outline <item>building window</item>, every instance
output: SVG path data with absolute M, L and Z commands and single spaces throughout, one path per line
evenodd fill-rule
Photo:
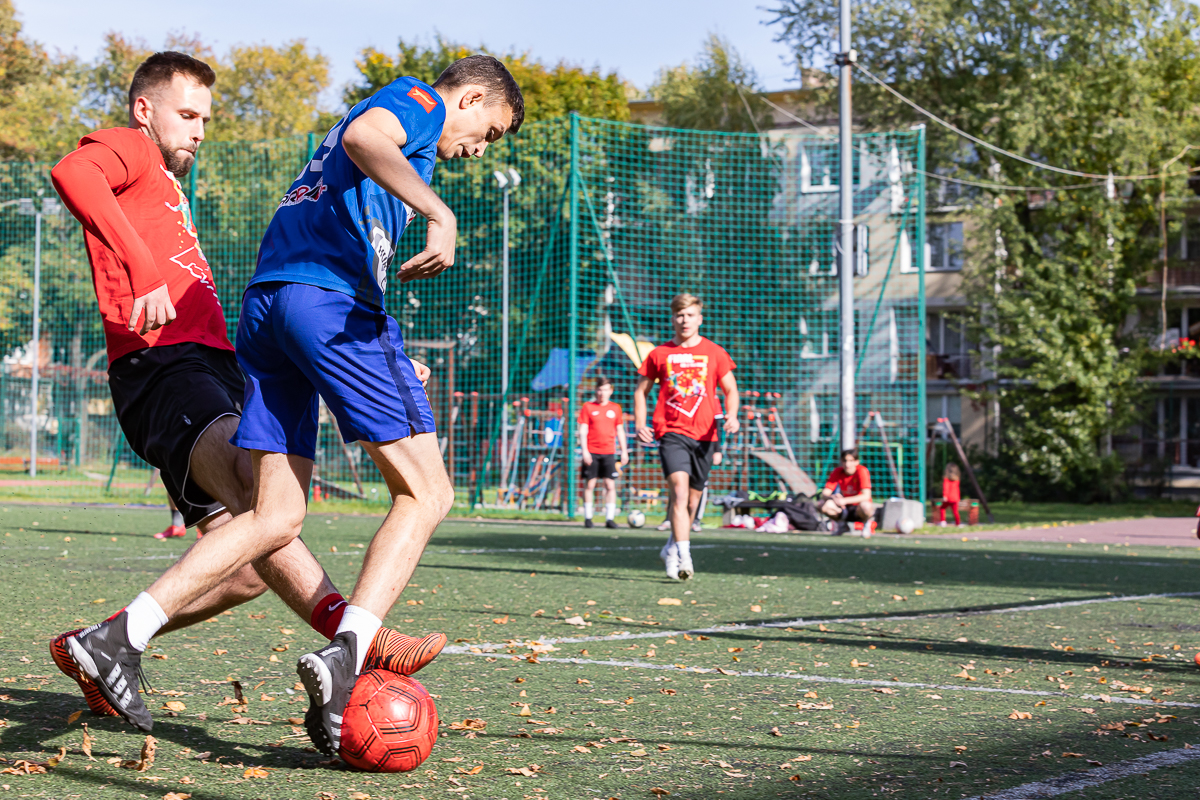
M 961 440 L 962 432 L 962 401 L 960 395 L 927 395 L 927 423 L 931 426 L 935 424 L 938 419 L 948 419 L 956 434 Z
M 927 355 L 926 376 L 927 380 L 971 379 L 972 373 L 971 343 L 968 341 L 965 317 L 958 313 L 928 313 L 927 318 Z
M 945 223 L 931 223 L 927 225 L 926 260 L 928 272 L 962 271 L 963 266 L 963 222 L 947 222 Z

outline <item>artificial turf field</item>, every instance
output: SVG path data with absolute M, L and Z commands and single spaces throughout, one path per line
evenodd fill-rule
M 187 544 L 150 538 L 166 524 L 162 511 L 13 506 L 0 510 L 5 612 L 0 627 L 0 768 L 67 755 L 43 774 L 0 774 L 0 797 L 89 798 L 383 798 L 612 798 L 939 797 L 1192 798 L 1200 779 L 1200 673 L 1191 658 L 1200 647 L 1200 550 L 962 541 L 947 536 L 859 539 L 706 530 L 693 544 L 698 578 L 674 584 L 661 573 L 658 532 L 485 522 L 443 524 L 387 624 L 414 634 L 443 629 L 457 643 L 417 676 L 437 699 L 443 731 L 428 761 L 411 774 L 376 775 L 354 772 L 307 749 L 303 731 L 288 720 L 302 717 L 308 699 L 295 689 L 294 659 L 319 643 L 312 631 L 270 595 L 185 631 L 155 639 L 143 664 L 156 693 L 145 698 L 155 715 L 156 760 L 142 772 L 119 763 L 137 761 L 145 738 L 118 720 L 71 715 L 86 707 L 73 682 L 56 672 L 45 646 L 52 635 L 105 617 L 148 585 Z M 304 539 L 347 591 L 378 518 L 312 515 Z M 245 709 L 229 702 L 234 678 L 244 687 Z M 94 761 L 82 753 L 86 722 Z

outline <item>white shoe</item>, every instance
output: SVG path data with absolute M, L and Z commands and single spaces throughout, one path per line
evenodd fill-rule
M 686 555 L 680 556 L 676 549 L 676 557 L 679 563 L 676 574 L 678 579 L 682 581 L 690 579 L 695 573 L 690 552 Z
M 660 558 L 664 561 L 667 576 L 674 581 L 680 579 L 680 559 L 678 551 L 673 540 L 667 542 L 660 551 Z
M 693 521 L 691 530 L 694 532 L 702 532 L 702 524 L 698 521 Z
M 671 526 L 671 522 L 669 518 L 666 518 L 662 523 L 657 526 L 657 531 L 665 531 L 670 530 Z

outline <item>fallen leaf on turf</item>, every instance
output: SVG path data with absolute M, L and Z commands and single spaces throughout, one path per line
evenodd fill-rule
M 170 792 L 163 796 L 162 800 L 189 800 L 192 796 L 190 793 L 180 793 Z
M 246 703 L 241 683 L 237 680 L 231 680 L 230 682 L 234 692 L 237 703 L 242 704 Z
M 729 670 L 722 668 L 717 668 L 717 670 L 720 674 L 727 675 L 737 675 L 740 674 L 736 671 Z
M 170 701 L 162 705 L 165 709 L 176 712 L 181 712 L 186 710 L 186 705 L 180 701 Z
M 505 614 L 505 616 L 492 619 L 492 623 L 501 625 L 509 623 L 509 616 Z
M 539 733 L 551 735 L 561 733 L 565 730 L 563 728 L 549 727 L 532 730 L 535 733 Z
M 95 760 L 92 755 L 92 737 L 91 737 L 86 723 L 83 724 L 83 737 L 81 745 L 81 751 L 91 760 Z
M 793 775 L 789 777 L 789 780 L 792 781 L 798 782 L 802 780 L 802 777 L 799 775 Z
M 967 766 L 966 762 L 956 761 L 951 761 L 949 764 L 949 768 L 960 767 L 966 768 Z
M 681 599 L 677 598 L 665 597 L 658 600 L 657 604 L 661 606 L 678 606 L 682 604 Z
M 267 778 L 269 774 L 266 770 L 260 767 L 251 767 L 246 769 L 243 773 L 243 778 Z
M 281 635 L 292 635 L 296 632 L 292 629 L 286 628 L 279 628 Z
M 1095 760 L 1088 759 L 1086 762 L 1088 765 L 1095 766 L 1100 767 L 1098 766 L 1103 766 L 1103 762 Z
M 217 656 L 221 656 L 227 654 L 228 652 L 227 650 L 223 649 L 216 649 L 218 650 L 214 650 L 213 654 Z
M 770 735 L 775 736 L 781 736 L 783 735 L 780 731 L 778 727 L 772 727 L 769 732 Z
M 590 626 L 592 623 L 585 621 L 581 616 L 577 615 L 563 620 L 564 623 L 576 626 Z
M 316 795 L 316 800 L 337 800 L 338 796 L 334 792 L 322 791 Z
M 1063 752 L 1061 755 L 1062 758 L 1080 758 L 1084 757 L 1083 754 L 1070 752 Z
M 286 721 L 293 725 L 304 725 L 304 719 L 296 717 L 289 717 Z
M 630 705 L 634 703 L 634 699 L 631 697 L 627 697 L 625 701 L 624 702 L 625 705 Z
M 959 753 L 967 751 L 967 747 L 962 745 L 956 745 L 955 747 L 954 745 L 954 750 Z
M 469 718 L 463 720 L 461 723 L 457 722 L 450 724 L 450 730 L 485 730 L 487 722 L 481 719 L 475 719 Z
M 168 660 L 168 656 L 164 654 L 160 653 L 154 653 L 150 655 L 152 658 L 160 660 Z
M 597 700 L 596 702 L 600 704 L 610 705 L 614 704 L 618 701 L 612 700 L 605 700 L 601 699 L 603 700 Z
M 521 775 L 525 777 L 533 777 L 537 772 L 541 770 L 540 766 L 535 764 L 531 764 L 527 767 L 513 768 L 507 768 L 506 771 L 509 774 Z
M 650 790 L 651 793 L 656 796 L 661 796 L 670 795 L 669 791 L 660 787 L 652 787 Z
M 371 800 L 371 796 L 368 794 L 360 792 L 353 792 L 348 795 L 349 800 Z
M 867 662 L 859 662 L 856 658 L 852 658 L 850 664 L 853 668 L 858 668 L 872 666 Z
M 884 694 L 891 695 L 895 695 L 895 690 L 888 687 L 877 687 L 873 689 L 874 692 Z
M 808 691 L 803 696 L 810 699 L 819 697 L 817 693 L 812 691 Z
M 152 736 L 147 735 L 144 741 L 141 749 L 140 758 L 138 761 L 127 760 L 120 763 L 121 768 L 132 769 L 141 772 L 145 772 L 154 764 L 157 740 Z
M 212 755 L 212 751 L 206 751 L 197 754 L 193 756 L 194 759 L 204 761 L 209 759 Z
M 1032 714 L 1028 712 L 1016 711 L 1014 710 L 1009 716 L 1008 714 L 1008 719 L 1019 720 L 1032 719 Z
M 750 606 L 751 613 L 759 613 L 763 610 L 760 605 L 755 604 Z
M 83 710 L 77 710 L 70 715 L 67 719 L 68 724 L 72 724 L 82 716 Z

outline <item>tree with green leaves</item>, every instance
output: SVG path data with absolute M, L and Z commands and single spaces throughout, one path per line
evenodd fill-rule
M 585 116 L 622 121 L 629 119 L 628 98 L 633 90 L 614 73 L 603 74 L 597 69 L 589 70 L 564 63 L 548 66 L 526 54 L 493 52 L 484 47 L 473 48 L 438 37 L 431 46 L 399 40 L 397 54 L 392 55 L 370 48 L 364 50 L 356 63 L 361 79 L 348 88 L 343 97 L 348 108 L 400 77 L 410 76 L 430 84 L 453 62 L 475 53 L 488 53 L 503 61 L 521 88 L 525 103 L 527 123 L 564 116 L 573 111 Z
M 999 356 L 989 364 L 995 376 L 974 396 L 1000 402 L 999 453 L 993 460 L 993 492 L 1098 500 L 1115 492 L 1122 467 L 1105 442 L 1137 419 L 1145 391 L 1138 379 L 1148 361 L 1148 336 L 1158 325 L 1131 325 L 1130 320 L 1157 317 L 1136 302 L 1135 287 L 1144 280 L 1157 254 L 1158 180 L 1117 179 L 1118 195 L 1109 200 L 1103 175 L 1154 175 L 1188 143 L 1200 140 L 1197 16 L 1193 5 L 1175 0 L 1004 0 L 998 3 L 975 0 L 875 0 L 855 4 L 853 44 L 864 69 L 944 120 L 1028 161 L 1012 158 L 972 143 L 923 116 L 856 70 L 855 121 L 890 129 L 919 122 L 929 124 L 929 163 L 936 174 L 1000 187 L 967 188 L 974 242 L 968 249 L 965 286 L 977 337 Z M 782 0 L 776 9 L 780 38 L 794 45 L 804 65 L 831 70 L 837 34 L 837 7 L 814 0 Z M 1168 213 L 1187 200 L 1184 160 L 1167 180 Z M 1037 165 L 1053 165 L 1085 176 L 1050 171 Z
M 752 132 L 769 127 L 770 121 L 769 109 L 758 95 L 762 90 L 754 70 L 727 41 L 714 34 L 708 38 L 694 65 L 682 65 L 661 70 L 647 93 L 661 104 L 666 124 L 670 127 L 737 132 Z

